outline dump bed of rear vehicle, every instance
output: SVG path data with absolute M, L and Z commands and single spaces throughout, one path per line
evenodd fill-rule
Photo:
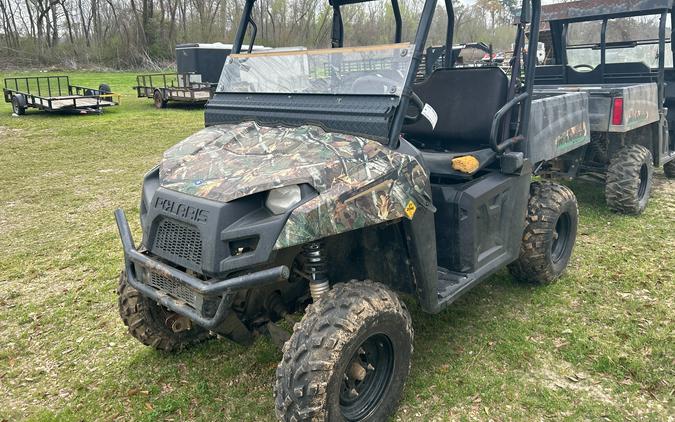
M 558 92 L 586 92 L 590 95 L 589 104 L 590 129 L 595 132 L 607 132 L 624 133 L 659 121 L 658 98 L 658 89 L 656 83 L 645 83 L 641 84 L 607 84 L 587 85 L 537 86 L 534 92 L 542 94 Z M 615 110 L 618 114 L 614 122 Z
M 551 160 L 590 143 L 589 96 L 587 92 L 562 92 L 553 90 L 544 92 L 535 92 L 533 96 L 530 117 L 530 137 L 526 147 L 526 155 L 535 163 Z

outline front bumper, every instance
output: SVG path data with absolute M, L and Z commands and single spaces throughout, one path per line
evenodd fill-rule
M 252 288 L 281 281 L 288 280 L 290 272 L 288 267 L 283 265 L 227 279 L 216 279 L 204 281 L 142 253 L 135 248 L 133 240 L 125 214 L 121 209 L 116 209 L 115 216 L 117 225 L 125 256 L 125 267 L 128 283 L 144 295 L 179 315 L 189 318 L 197 324 L 207 329 L 213 329 L 223 322 L 228 313 L 230 306 L 229 300 L 232 293 L 238 290 Z M 148 274 L 155 274 L 163 278 L 174 282 L 198 296 L 216 299 L 217 307 L 212 316 L 208 316 L 179 298 L 175 297 L 168 292 L 143 282 L 138 275 L 138 271 L 144 271 Z

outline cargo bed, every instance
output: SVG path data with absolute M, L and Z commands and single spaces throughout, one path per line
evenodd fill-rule
M 535 92 L 533 96 L 530 117 L 529 141 L 526 146 L 526 155 L 535 163 L 551 160 L 583 146 L 589 143 L 591 139 L 590 135 L 589 106 L 589 94 L 585 92 L 571 92 L 547 91 L 545 92 Z
M 535 87 L 535 93 L 541 94 L 563 92 L 585 92 L 589 94 L 589 106 L 590 127 L 592 132 L 607 132 L 624 133 L 659 121 L 658 100 L 658 89 L 656 83 L 645 83 L 641 84 L 600 84 L 555 86 L 547 85 L 539 85 Z M 621 104 L 623 113 L 613 122 L 615 108 L 618 106 L 616 99 L 621 100 Z M 622 111 L 616 108 L 618 114 Z

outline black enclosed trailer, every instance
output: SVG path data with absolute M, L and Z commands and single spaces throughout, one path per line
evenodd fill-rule
M 100 112 L 103 107 L 118 105 L 120 96 L 111 92 L 108 85 L 102 84 L 96 89 L 71 84 L 68 76 L 41 76 L 39 77 L 25 77 L 5 78 L 3 92 L 5 102 L 11 103 L 13 113 L 17 115 L 25 114 L 26 109 L 30 107 L 45 111 L 74 112 L 81 114 L 93 112 Z
M 208 44 L 204 43 L 188 43 L 177 45 L 175 50 L 177 73 L 191 73 L 201 75 L 201 82 L 217 84 L 225 61 L 227 57 L 231 52 L 232 48 L 232 44 L 212 43 Z

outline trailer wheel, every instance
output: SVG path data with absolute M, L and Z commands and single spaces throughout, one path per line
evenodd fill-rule
M 650 198 L 653 181 L 653 160 L 651 152 L 642 145 L 631 145 L 623 148 L 611 159 L 607 172 L 605 192 L 606 201 L 610 209 L 620 213 L 637 215 L 642 213 L 646 208 Z
M 278 419 L 285 421 L 325 420 L 330 421 L 385 421 L 394 411 L 399 400 L 409 371 L 413 346 L 413 331 L 410 315 L 396 294 L 381 284 L 368 281 L 336 284 L 322 299 L 309 306 L 302 321 L 295 326 L 292 338 L 283 346 L 283 359 L 276 369 L 275 404 Z
M 12 98 L 12 110 L 14 114 L 19 115 L 25 115 L 26 109 L 26 107 L 22 98 L 15 94 Z
M 107 84 L 103 83 L 99 85 L 98 91 L 105 94 L 108 94 L 112 92 L 110 86 Z
M 509 265 L 510 272 L 518 280 L 531 283 L 548 284 L 559 278 L 565 270 L 571 257 L 576 238 L 578 222 L 578 209 L 576 197 L 569 188 L 555 183 L 547 182 L 535 182 L 531 184 L 527 219 L 519 256 L 515 262 Z
M 164 99 L 163 95 L 160 90 L 155 90 L 153 96 L 154 104 L 156 108 L 161 109 L 166 108 L 168 103 L 166 99 Z
M 128 284 L 126 274 L 124 270 L 120 276 L 118 288 L 118 303 L 119 313 L 130 334 L 145 345 L 168 352 L 181 350 L 189 346 L 205 340 L 210 337 L 209 332 L 203 328 L 195 325 L 188 329 L 176 333 L 171 327 L 171 322 L 175 320 L 176 314 L 170 311 L 144 296 L 137 290 Z
M 665 163 L 663 167 L 665 175 L 668 179 L 675 179 L 675 160 Z

